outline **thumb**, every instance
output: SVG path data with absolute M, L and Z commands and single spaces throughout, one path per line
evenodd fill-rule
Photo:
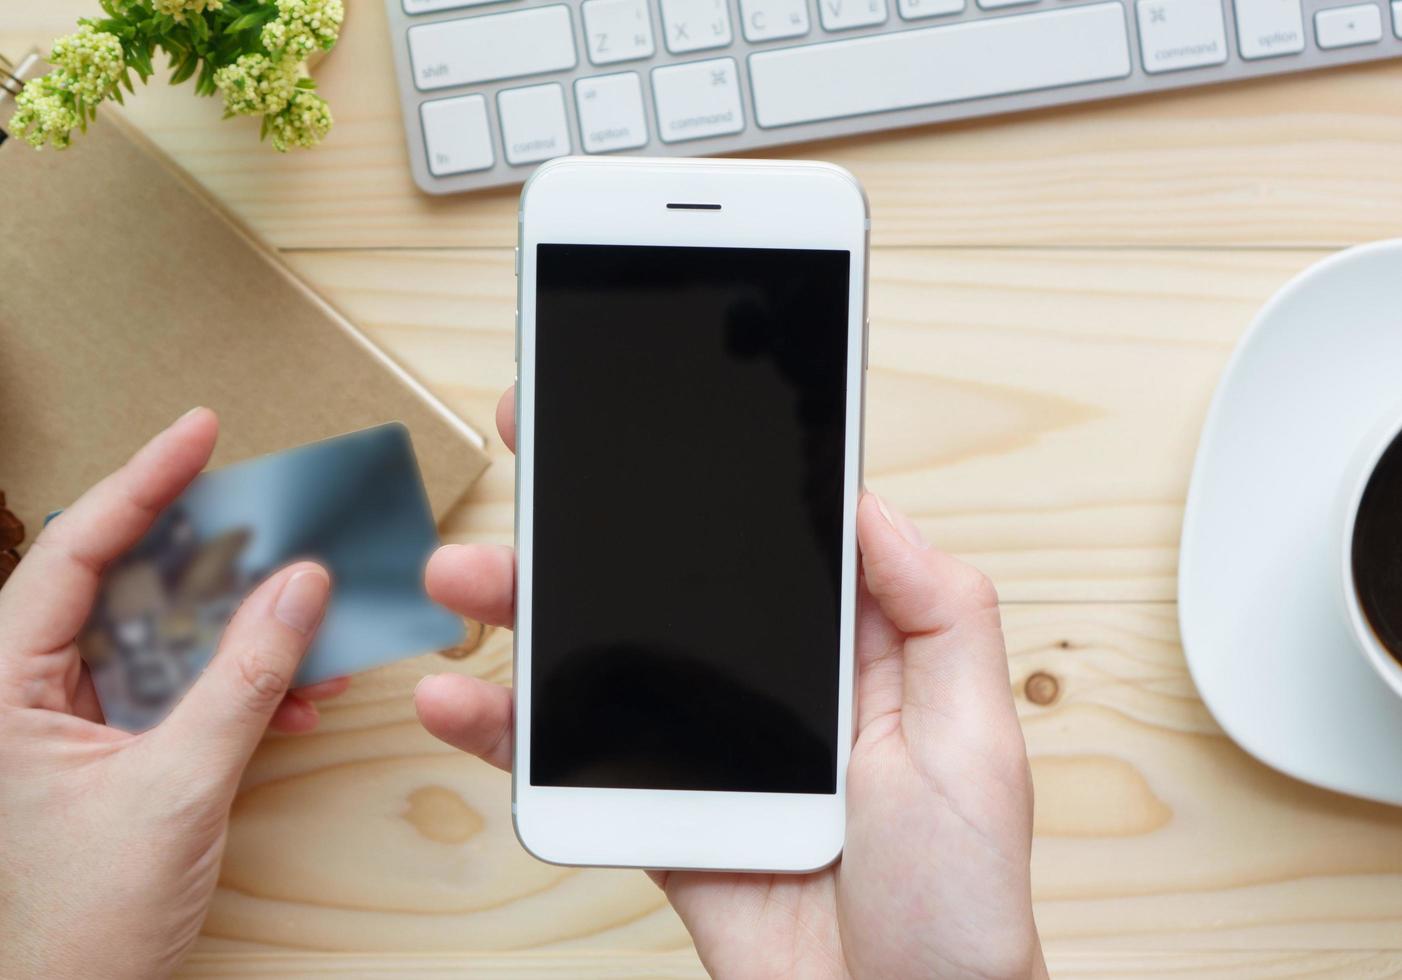
M 963 723 L 966 713 L 988 713 L 995 705 L 1012 709 L 1010 682 L 996 592 L 989 579 L 972 566 L 925 544 L 914 524 L 868 492 L 859 504 L 858 527 L 866 585 L 886 619 L 903 635 L 902 706 L 946 721 Z
M 217 652 L 206 670 L 166 720 L 157 727 L 158 738 L 174 740 L 181 753 L 209 772 L 237 779 L 263 735 L 273 713 L 282 700 L 324 614 L 331 586 L 327 572 L 315 563 L 301 562 L 279 571 L 263 583 L 243 602 L 224 633 Z

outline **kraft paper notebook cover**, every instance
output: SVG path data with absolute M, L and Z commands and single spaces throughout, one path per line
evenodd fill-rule
M 46 513 L 66 506 L 149 437 L 194 404 L 216 409 L 223 425 L 213 467 L 395 419 L 409 426 L 434 514 L 440 519 L 487 466 L 483 440 L 287 269 L 272 251 L 234 221 L 204 191 L 107 106 L 96 123 L 67 150 L 37 152 L 13 138 L 0 143 L 0 490 L 33 539 Z M 8 120 L 14 103 L 0 90 L 0 131 Z M 26 64 L 14 74 L 38 75 L 44 67 Z

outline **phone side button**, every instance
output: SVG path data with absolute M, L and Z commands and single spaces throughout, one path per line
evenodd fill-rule
M 868 370 L 869 362 L 869 348 L 870 322 L 869 318 L 864 322 L 863 341 L 863 351 L 862 366 L 864 371 Z

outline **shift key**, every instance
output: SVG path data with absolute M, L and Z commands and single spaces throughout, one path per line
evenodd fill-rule
M 408 31 L 409 48 L 416 87 L 424 91 L 570 69 L 577 61 L 569 10 L 565 5 L 553 5 L 497 14 L 471 17 L 415 26 Z

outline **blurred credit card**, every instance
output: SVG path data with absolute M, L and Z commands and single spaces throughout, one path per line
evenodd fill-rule
M 424 567 L 438 540 L 406 427 L 392 423 L 252 460 L 201 475 L 162 515 L 140 543 L 106 570 L 93 615 L 79 641 L 108 723 L 133 732 L 159 723 L 212 659 L 222 632 L 244 596 L 276 569 L 301 558 L 317 561 L 330 571 L 334 588 L 326 617 L 294 681 L 301 686 L 462 642 L 463 623 L 427 598 L 422 582 Z

